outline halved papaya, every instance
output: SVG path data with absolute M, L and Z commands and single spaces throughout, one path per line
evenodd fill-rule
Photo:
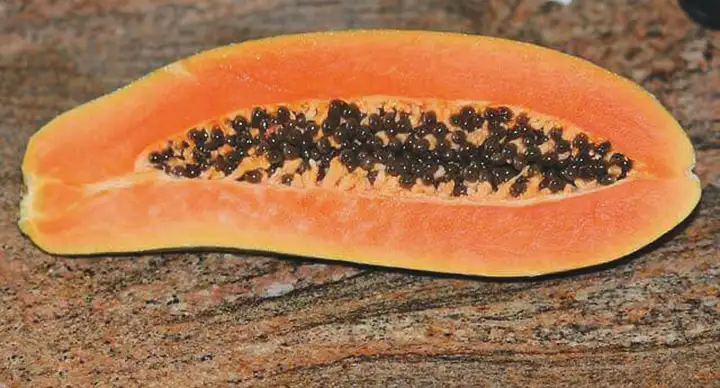
M 26 187 L 19 226 L 40 248 L 55 254 L 88 254 L 193 247 L 215 247 L 260 250 L 410 269 L 492 276 L 528 276 L 568 270 L 610 261 L 639 249 L 674 227 L 692 211 L 700 197 L 700 181 L 693 175 L 694 151 L 683 129 L 653 97 L 634 83 L 578 58 L 528 44 L 487 37 L 413 31 L 354 31 L 295 35 L 241 43 L 208 51 L 166 66 L 124 88 L 58 116 L 30 139 L 22 166 Z

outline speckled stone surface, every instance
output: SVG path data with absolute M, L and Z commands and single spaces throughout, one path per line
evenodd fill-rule
M 720 93 L 720 35 L 691 24 L 671 0 L 577 0 L 568 6 L 537 0 L 483 1 L 475 0 L 347 0 L 258 0 L 197 2 L 189 0 L 28 0 L 0 2 L 0 377 L 0 386 L 230 386 L 720 386 Z M 660 99 L 690 133 L 698 152 L 697 172 L 703 181 L 704 195 L 691 219 L 657 243 L 630 258 L 602 268 L 529 281 L 502 281 L 444 276 L 267 256 L 215 253 L 63 259 L 41 253 L 15 227 L 21 184 L 20 164 L 25 142 L 37 128 L 59 113 L 112 90 L 157 67 L 206 48 L 250 38 L 293 32 L 352 27 L 392 27 L 466 31 L 530 41 L 578 55 L 636 80 Z

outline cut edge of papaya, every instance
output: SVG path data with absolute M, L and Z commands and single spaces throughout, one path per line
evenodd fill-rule
M 415 31 L 359 30 L 342 32 L 304 34 L 245 42 L 215 49 L 170 64 L 121 89 L 92 101 L 53 120 L 31 138 L 22 164 L 27 192 L 21 203 L 20 229 L 47 252 L 63 254 L 87 254 L 167 249 L 168 245 L 217 247 L 266 250 L 281 253 L 413 269 L 491 276 L 531 276 L 603 263 L 631 253 L 666 233 L 690 214 L 699 201 L 702 186 L 693 172 L 695 156 L 688 138 L 680 126 L 650 93 L 628 80 L 581 59 L 526 43 L 452 33 L 434 33 Z M 367 45 L 377 44 L 388 52 L 418 45 L 425 49 L 446 44 L 493 53 L 507 50 L 546 72 L 556 71 L 545 63 L 577 72 L 571 73 L 575 78 L 593 77 L 592 91 L 608 92 L 604 89 L 609 84 L 626 92 L 620 98 L 633 103 L 639 111 L 633 122 L 648 130 L 655 127 L 657 134 L 638 134 L 674 151 L 660 156 L 650 153 L 655 173 L 662 183 L 674 182 L 677 186 L 665 185 L 676 201 L 672 213 L 647 225 L 643 236 L 631 242 L 617 243 L 612 253 L 588 254 L 583 258 L 542 255 L 527 261 L 505 257 L 505 261 L 468 258 L 458 253 L 438 262 L 438 252 L 419 243 L 427 252 L 404 253 L 388 260 L 381 252 L 350 252 L 345 248 L 319 244 L 305 245 L 307 235 L 287 246 L 270 241 L 254 244 L 246 240 L 242 246 L 233 246 L 228 237 L 218 238 L 203 236 L 184 244 L 172 239 L 172 234 L 154 233 L 155 242 L 129 238 L 84 245 L 81 237 L 57 227 L 68 219 L 75 219 L 77 225 L 87 225 L 77 214 L 102 195 L 88 195 L 86 187 L 133 170 L 129 159 L 113 166 L 110 155 L 137 155 L 139 148 L 196 122 L 203 116 L 221 115 L 252 103 L 246 98 L 221 97 L 217 107 L 202 102 L 194 109 L 183 93 L 206 92 L 215 88 L 227 92 L 218 82 L 230 80 L 230 87 L 246 84 L 234 84 L 233 72 L 260 68 L 252 63 L 276 59 L 279 54 L 291 62 L 304 50 L 320 48 L 321 54 L 356 44 L 358 40 Z M 329 92 L 330 85 L 323 84 L 316 90 L 300 85 L 280 90 L 265 86 L 257 103 L 284 102 L 283 92 L 290 100 L 348 95 L 382 94 L 375 87 L 349 83 L 338 85 L 338 92 Z M 178 101 L 189 109 L 156 132 L 136 138 L 141 131 L 127 132 L 112 129 L 148 121 L 157 109 L 164 113 Z M 88 131 L 94 119 L 110 127 L 108 140 L 86 139 L 76 134 L 70 143 L 60 135 L 73 130 Z M 540 113 L 577 120 L 576 126 L 597 131 L 595 126 L 562 112 L 562 105 L 539 98 L 532 101 L 542 105 L 537 109 Z M 96 155 L 95 163 L 102 167 L 100 173 L 83 171 L 91 159 L 81 151 L 84 145 L 113 144 L 104 155 Z M 439 97 L 451 99 L 481 99 L 483 95 L 452 85 Z M 80 171 L 69 171 L 58 155 L 78 155 Z M 536 108 L 529 101 L 519 101 L 524 96 L 508 94 L 509 98 L 497 102 Z M 403 96 L 414 98 L 429 97 L 403 83 L 388 86 L 411 90 Z M 43 212 L 41 208 L 52 203 L 63 210 L 56 212 Z M 112 136 L 129 136 L 129 145 L 118 144 Z M 184 228 L 199 228 L 201 224 L 186 220 Z M 265 240 L 246 230 L 248 239 Z M 106 191 L 111 196 L 125 192 L 120 189 Z M 104 223 L 113 221 L 113 217 L 105 213 Z M 621 114 L 629 115 L 619 107 L 612 106 Z M 587 115 L 596 117 L 599 113 L 589 110 Z M 419 80 L 430 80 L 423 72 Z M 199 81 L 210 76 L 207 85 Z M 181 227 L 175 233 L 186 236 Z M 259 77 L 250 71 L 246 77 Z M 631 149 L 634 141 L 625 139 Z M 103 220 L 97 218 L 95 228 Z

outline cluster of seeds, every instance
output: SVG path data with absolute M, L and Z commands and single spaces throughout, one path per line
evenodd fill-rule
M 356 104 L 334 99 L 327 106 L 326 114 L 308 118 L 306 113 L 281 106 L 271 112 L 261 107 L 254 108 L 248 118 L 238 114 L 223 125 L 190 129 L 185 139 L 169 142 L 165 150 L 150 153 L 149 161 L 155 167 L 175 176 L 188 178 L 232 176 L 239 181 L 258 183 L 280 171 L 282 184 L 291 185 L 300 174 L 313 170 L 315 182 L 322 182 L 333 162 L 340 163 L 348 174 L 361 170 L 363 177 L 372 185 L 380 174 L 388 179 L 396 178 L 400 187 L 410 190 L 417 184 L 437 188 L 441 185 L 452 185 L 451 196 L 468 196 L 468 186 L 487 182 L 493 192 L 507 184 L 510 196 L 519 197 L 531 186 L 554 193 L 588 183 L 608 185 L 625 178 L 632 168 L 632 161 L 621 153 L 613 152 L 611 143 L 606 141 L 593 143 L 585 133 L 566 136 L 561 127 L 534 128 L 529 117 L 524 113 L 516 114 L 509 108 L 501 106 L 478 109 L 468 105 L 461 107 L 443 122 L 433 110 L 412 112 L 385 106 L 364 112 Z M 239 175 L 236 170 L 248 160 L 255 160 L 254 168 L 244 169 Z M 287 169 L 288 163 L 292 163 L 294 172 Z

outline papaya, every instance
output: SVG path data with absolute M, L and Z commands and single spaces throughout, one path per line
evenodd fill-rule
M 250 41 L 213 49 L 169 64 L 121 89 L 59 115 L 30 138 L 22 165 L 25 188 L 18 227 L 40 248 L 52 254 L 73 255 L 188 249 L 240 249 L 427 271 L 486 276 L 532 276 L 596 265 L 628 255 L 660 237 L 687 217 L 700 199 L 700 182 L 693 173 L 694 150 L 684 130 L 651 95 L 632 82 L 581 59 L 538 46 L 495 38 L 438 32 L 373 30 L 301 34 Z

